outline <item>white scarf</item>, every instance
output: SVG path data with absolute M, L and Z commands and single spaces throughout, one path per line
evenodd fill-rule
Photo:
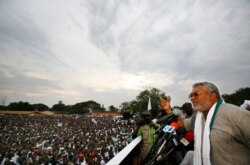
M 194 165 L 211 165 L 210 158 L 210 137 L 209 139 L 210 131 L 210 123 L 213 115 L 215 111 L 216 104 L 218 104 L 218 102 L 211 107 L 211 108 L 208 113 L 206 121 L 205 120 L 205 119 L 202 112 L 198 111 L 196 116 L 195 123 L 195 129 L 194 131 L 195 135 L 194 154 Z M 204 129 L 203 130 L 204 123 L 205 125 Z

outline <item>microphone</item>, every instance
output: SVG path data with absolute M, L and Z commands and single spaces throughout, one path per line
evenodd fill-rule
M 178 130 L 179 126 L 177 122 L 171 122 L 170 126 L 174 127 L 175 130 Z
M 194 133 L 192 131 L 188 131 L 190 132 L 187 132 L 181 140 L 180 140 L 183 145 L 186 146 L 190 144 L 190 143 L 194 141 Z
M 187 131 L 189 132 L 186 132 L 185 136 L 184 136 L 186 140 L 190 142 L 194 141 L 194 133 L 191 131 Z
M 174 109 L 173 110 L 174 115 L 178 117 L 183 115 L 183 113 L 180 109 L 176 108 Z
M 159 124 L 163 122 L 167 122 L 167 123 L 171 121 L 175 116 L 174 113 L 172 113 L 167 115 L 166 115 L 162 117 L 159 119 L 157 119 L 156 123 Z
M 153 132 L 153 135 L 159 134 L 163 129 L 165 126 L 166 125 L 162 125 L 162 126 L 158 128 L 158 129 Z
M 175 130 L 175 127 L 174 127 L 170 125 L 166 125 L 163 129 L 163 132 L 171 134 L 173 134 Z
M 172 113 L 169 114 L 164 116 L 159 119 L 157 119 L 156 123 L 159 124 L 164 122 L 165 123 L 169 123 L 173 121 L 178 117 L 184 114 L 183 113 L 182 111 L 178 109 L 174 109 L 172 112 Z

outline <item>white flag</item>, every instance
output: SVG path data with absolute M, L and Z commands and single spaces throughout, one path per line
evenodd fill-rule
M 94 125 L 97 125 L 97 121 L 93 118 L 92 117 L 92 122 L 96 124 Z
M 148 111 L 152 109 L 151 105 L 151 101 L 149 96 L 148 107 Z

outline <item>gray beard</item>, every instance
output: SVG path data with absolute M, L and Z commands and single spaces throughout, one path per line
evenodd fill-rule
M 212 106 L 210 101 L 208 99 L 207 102 L 205 104 L 201 105 L 193 106 L 193 110 L 203 112 L 208 111 Z

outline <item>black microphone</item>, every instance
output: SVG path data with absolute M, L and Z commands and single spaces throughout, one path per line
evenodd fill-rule
M 175 117 L 174 113 L 173 113 L 166 115 L 158 119 L 157 119 L 156 123 L 159 124 L 165 122 L 163 123 L 167 122 L 165 123 L 171 122 L 171 120 Z
M 174 109 L 172 112 L 172 113 L 169 114 L 162 117 L 158 119 L 157 119 L 156 123 L 159 124 L 164 122 L 165 123 L 169 123 L 169 124 L 173 121 L 178 117 L 182 115 L 182 111 L 178 109 Z
M 162 126 L 158 128 L 158 129 L 153 132 L 153 135 L 161 133 L 163 129 L 165 126 L 166 125 L 162 125 Z

